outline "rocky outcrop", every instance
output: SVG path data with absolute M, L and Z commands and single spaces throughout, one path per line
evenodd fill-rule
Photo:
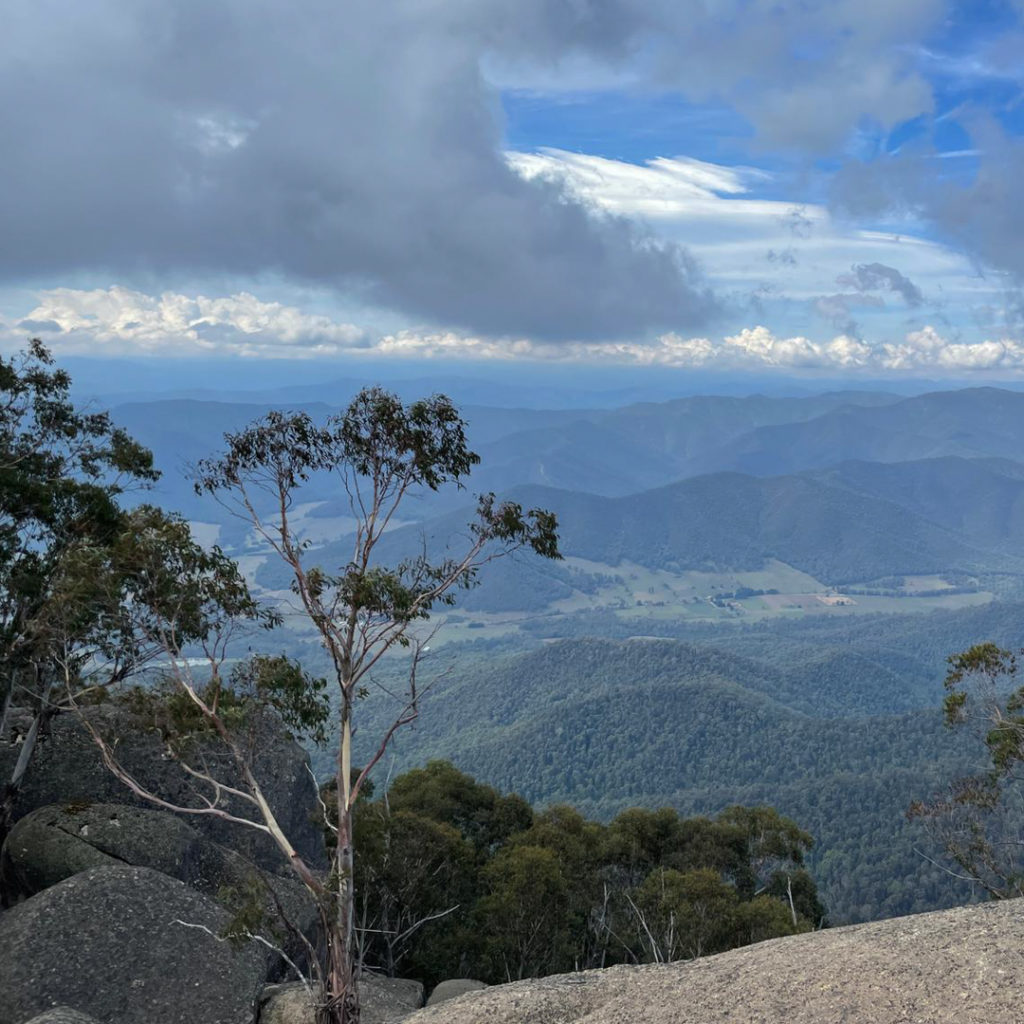
M 472 979 L 450 979 L 441 982 L 434 988 L 427 1002 L 426 1006 L 434 1006 L 438 1004 L 458 997 L 468 992 L 480 990 L 488 987 L 485 983 Z
M 405 1019 L 418 1008 L 423 1006 L 424 989 L 420 982 L 406 979 L 391 979 L 367 974 L 360 981 L 361 1024 L 394 1024 Z M 314 1024 L 314 1007 L 300 982 L 268 987 L 265 991 L 259 1017 L 259 1024 Z
M 227 909 L 233 912 L 242 893 L 249 899 L 253 884 L 260 891 L 268 930 L 278 932 L 281 946 L 291 959 L 304 963 L 308 949 L 299 937 L 288 934 L 289 924 L 315 944 L 319 923 L 313 902 L 297 880 L 258 871 L 240 855 L 213 842 L 170 813 L 120 804 L 51 805 L 28 814 L 16 824 L 0 852 L 0 880 L 9 900 L 26 899 L 79 872 L 93 867 L 127 865 L 151 868 L 180 881 L 220 902 Z M 283 959 L 268 950 L 271 977 L 284 977 L 287 966 Z
M 692 962 L 636 967 L 625 966 L 497 986 L 412 1014 L 406 1024 L 620 1024 L 639 1020 L 651 1024 L 999 1024 L 1022 1020 L 1020 979 L 1024 976 L 1024 902 L 1016 900 L 968 907 L 777 939 Z
M 74 714 L 62 714 L 53 720 L 47 735 L 41 736 L 14 810 L 14 819 L 51 804 L 121 803 L 144 807 L 153 806 L 134 796 L 105 766 L 96 743 Z M 287 735 L 282 725 L 268 716 L 252 742 L 253 769 L 278 820 L 305 860 L 319 866 L 325 864 L 323 837 L 316 819 L 317 798 L 305 751 Z M 200 807 L 195 782 L 167 752 L 151 718 L 111 703 L 83 709 L 82 713 L 101 735 L 117 738 L 117 758 L 142 785 L 170 802 Z M 186 823 L 211 840 L 237 850 L 267 870 L 282 870 L 284 860 L 269 837 L 209 815 L 190 815 Z M 21 735 L 28 729 L 29 717 L 15 710 L 10 716 L 7 731 L 0 739 L 0 780 L 8 778 L 18 756 Z M 228 755 L 213 741 L 197 752 L 197 760 L 204 759 L 224 781 L 237 783 L 237 772 Z
M 215 846 L 183 821 L 171 814 L 122 804 L 80 803 L 55 804 L 33 811 L 17 822 L 5 843 L 0 858 L 0 876 L 9 899 L 15 900 L 29 897 L 71 876 L 93 867 L 126 864 L 152 868 L 213 895 L 225 880 L 221 871 L 203 873 L 203 863 L 211 858 L 202 848 Z
M 123 866 L 95 867 L 58 883 L 0 915 L 0 948 L 8 952 L 0 960 L 0 1024 L 21 1024 L 57 1006 L 67 1006 L 111 1024 L 251 1024 L 258 995 L 266 980 L 266 960 L 262 953 L 249 945 L 237 950 L 215 936 L 228 917 L 211 899 L 152 869 Z

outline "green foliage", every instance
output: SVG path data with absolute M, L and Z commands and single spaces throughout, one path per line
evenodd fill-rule
M 25 352 L 11 360 L 0 359 L 0 656 L 4 688 L 16 687 L 15 700 L 40 709 L 54 704 L 52 690 L 58 683 L 64 693 L 123 680 L 160 652 L 180 658 L 190 646 L 222 645 L 225 623 L 246 619 L 269 626 L 278 620 L 255 603 L 236 564 L 219 549 L 205 550 L 194 541 L 184 519 L 147 504 L 128 509 L 121 504 L 128 489 L 147 485 L 157 478 L 150 453 L 113 424 L 108 414 L 81 412 L 70 402 L 68 374 L 53 368 L 49 353 L 36 341 Z
M 53 367 L 52 357 L 41 343 L 33 340 L 26 351 L 10 359 L 0 357 L 0 660 L 3 664 L 0 699 L 16 688 L 15 699 L 34 706 L 56 674 L 73 675 L 98 645 L 111 647 L 106 635 L 110 617 L 117 612 L 119 593 L 109 579 L 111 551 L 125 527 L 125 513 L 118 501 L 127 487 L 145 485 L 157 478 L 150 453 L 113 425 L 108 414 L 82 412 L 70 400 L 68 374 Z
M 394 812 L 408 810 L 433 821 L 451 826 L 482 855 L 486 855 L 508 840 L 510 836 L 529 827 L 534 816 L 528 802 L 514 794 L 502 795 L 494 788 L 477 782 L 470 776 L 458 770 L 450 762 L 435 760 L 428 763 L 424 768 L 411 770 L 392 781 L 387 801 Z
M 799 868 L 812 837 L 772 808 L 731 806 L 714 818 L 683 818 L 667 807 L 654 811 L 634 807 L 621 813 L 608 825 L 606 854 L 610 877 L 627 886 L 623 898 L 611 908 L 617 936 L 630 935 L 628 944 L 635 957 L 663 960 L 702 955 L 756 940 L 749 935 L 783 935 L 823 924 L 825 915 L 812 881 L 806 890 L 807 873 Z M 787 909 L 790 888 L 794 883 L 800 895 L 800 906 Z
M 1024 895 L 1024 858 L 1020 853 L 1024 822 L 1024 783 L 1018 769 L 1024 761 L 1024 687 L 1017 686 L 1018 655 L 987 641 L 949 657 L 944 708 L 946 722 L 951 728 L 974 726 L 981 735 L 990 765 L 986 772 L 957 779 L 943 795 L 928 802 L 916 801 L 910 805 L 909 817 L 923 819 L 936 842 L 961 872 L 976 881 L 991 898 L 1004 898 Z
M 568 970 L 571 966 L 571 947 L 568 925 L 569 887 L 557 855 L 552 849 L 519 844 L 498 851 L 485 867 L 482 876 L 485 893 L 477 903 L 476 920 L 485 937 L 483 945 L 483 959 L 488 977 L 508 981 Z
M 751 901 L 737 903 L 732 910 L 732 931 L 731 942 L 737 945 L 747 945 L 773 938 L 810 930 L 811 925 L 824 919 L 824 913 L 816 900 L 809 913 L 802 912 L 798 904 L 798 921 L 795 925 L 784 901 L 784 894 L 772 893 L 755 896 Z
M 361 938 L 359 955 L 363 961 L 380 966 L 392 977 L 399 971 L 438 976 L 457 954 L 464 937 L 464 922 L 475 895 L 476 849 L 452 826 L 406 810 L 392 810 L 387 802 L 358 802 L 354 817 L 354 836 L 359 855 L 355 858 L 356 913 Z
M 776 902 L 772 905 L 777 908 L 781 904 L 791 903 L 791 909 L 802 919 L 821 927 L 826 921 L 826 908 L 819 897 L 817 887 L 812 877 L 806 870 L 800 869 L 794 870 L 778 869 L 772 874 L 764 891 L 766 895 L 773 897 Z M 761 896 L 756 896 L 754 902 L 760 900 Z M 749 941 L 760 941 L 758 938 Z
M 210 712 L 214 713 L 233 741 L 242 744 L 255 741 L 267 715 L 273 715 L 277 710 L 274 704 L 257 691 L 246 686 L 236 687 L 219 675 L 212 677 L 204 683 L 194 682 L 192 692 L 182 686 L 179 679 L 162 672 L 145 684 L 118 688 L 106 697 L 139 718 L 144 728 L 156 729 L 175 756 L 186 757 L 204 746 L 204 757 L 210 757 L 209 741 L 218 737 L 219 729 Z
M 591 821 L 566 804 L 535 812 L 519 797 L 501 794 L 442 761 L 397 777 L 388 793 L 373 801 L 360 801 L 356 810 L 356 873 L 362 954 L 368 962 L 390 973 L 412 974 L 431 984 L 445 977 L 468 974 L 496 982 L 618 962 L 645 962 L 696 956 L 824 924 L 825 913 L 810 875 L 799 866 L 811 837 L 769 807 L 733 807 L 716 818 L 682 818 L 674 809 L 627 809 L 607 826 Z
M 754 884 L 764 886 L 780 864 L 789 864 L 799 868 L 804 862 L 804 855 L 814 845 L 812 836 L 800 828 L 791 820 L 782 816 L 773 807 L 759 806 L 755 807 L 731 806 L 722 811 L 717 820 L 718 824 L 736 830 L 743 844 L 745 861 L 752 871 Z
M 409 479 L 414 484 L 436 490 L 444 483 L 461 480 L 481 460 L 468 447 L 464 423 L 457 409 L 447 397 L 439 395 L 415 402 L 406 408 L 398 397 L 379 388 L 364 389 L 353 401 L 344 417 L 334 421 L 334 440 L 338 447 L 330 453 L 333 462 L 341 460 L 350 463 L 358 474 L 368 477 L 380 468 L 388 475 Z
M 236 948 L 243 948 L 250 942 L 250 936 L 269 930 L 280 943 L 284 936 L 283 928 L 274 921 L 274 916 L 267 911 L 267 886 L 254 872 L 236 884 L 220 886 L 217 893 L 218 900 L 229 912 L 230 916 L 220 930 L 219 935 L 228 940 Z
M 556 856 L 564 878 L 568 902 L 564 924 L 571 938 L 571 966 L 596 965 L 606 960 L 609 937 L 607 932 L 609 895 L 611 891 L 608 887 L 612 875 L 607 831 L 605 827 L 587 819 L 571 806 L 560 803 L 534 814 L 533 823 L 529 828 L 510 837 L 509 848 L 527 847 L 548 850 Z M 568 969 L 570 959 L 567 954 L 563 959 Z
M 481 495 L 478 501 L 476 519 L 469 528 L 477 538 L 514 544 L 525 544 L 541 557 L 558 560 L 562 557 L 558 549 L 557 518 L 552 512 L 535 507 L 524 514 L 522 504 L 512 501 L 497 502 L 494 493 Z
M 700 868 L 684 872 L 659 867 L 638 887 L 633 898 L 636 913 L 633 925 L 634 942 L 647 950 L 651 959 L 660 962 L 695 958 L 729 948 L 735 931 L 735 913 L 738 902 L 737 891 L 712 869 Z
M 129 512 L 114 549 L 115 566 L 125 582 L 128 597 L 139 613 L 134 625 L 152 639 L 159 637 L 171 651 L 182 651 L 187 644 L 205 641 L 229 620 L 249 620 L 265 628 L 280 624 L 279 615 L 262 607 L 252 596 L 237 564 L 218 547 L 204 548 L 193 539 L 187 521 L 150 505 L 141 505 Z
M 295 734 L 318 746 L 324 746 L 327 741 L 327 728 L 330 715 L 330 706 L 327 694 L 327 679 L 308 674 L 300 664 L 284 655 L 254 655 L 232 668 L 230 679 L 231 689 L 247 696 L 257 705 L 274 709 L 288 728 Z

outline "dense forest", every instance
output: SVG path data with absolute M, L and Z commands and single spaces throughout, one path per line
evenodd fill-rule
M 827 913 L 802 862 L 813 838 L 772 808 L 731 806 L 713 817 L 682 818 L 673 810 L 624 809 L 606 825 L 589 820 L 567 804 L 535 811 L 519 796 L 501 794 L 440 760 L 392 779 L 386 793 L 361 801 L 356 817 L 359 956 L 392 974 L 419 977 L 430 985 L 443 978 L 468 974 L 494 983 L 617 963 L 650 963 L 697 957 L 759 940 L 825 926 Z
M 953 905 L 975 897 L 974 888 L 933 862 L 941 855 L 919 825 L 906 819 L 907 808 L 975 769 L 983 752 L 978 738 L 949 732 L 940 710 L 942 668 L 933 652 L 978 628 L 978 612 L 907 621 L 905 616 L 866 621 L 793 624 L 791 631 L 746 631 L 698 644 L 668 639 L 559 641 L 526 652 L 483 643 L 438 652 L 433 665 L 439 677 L 416 726 L 395 740 L 394 763 L 400 769 L 433 757 L 456 758 L 464 770 L 539 803 L 568 803 L 605 821 L 630 806 L 671 807 L 682 813 L 715 813 L 731 803 L 770 804 L 808 829 L 817 840 L 808 860 L 835 921 L 856 921 Z M 996 636 L 1019 635 L 1020 620 L 1006 607 L 1003 631 L 992 623 Z M 366 710 L 385 719 L 388 705 L 374 698 Z M 875 642 L 872 657 L 857 650 L 871 636 Z M 916 676 L 918 689 L 900 684 Z

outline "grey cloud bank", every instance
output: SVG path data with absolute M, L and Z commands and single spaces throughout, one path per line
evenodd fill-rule
M 0 204 L 6 244 L 0 252 L 0 273 L 7 282 L 88 268 L 126 280 L 144 274 L 276 274 L 335 287 L 348 295 L 443 326 L 546 340 L 609 338 L 697 328 L 714 321 L 720 307 L 684 248 L 649 237 L 628 220 L 582 206 L 551 179 L 522 180 L 503 160 L 498 94 L 480 71 L 485 57 L 502 62 L 526 80 L 573 57 L 699 98 L 723 97 L 756 122 L 761 142 L 829 150 L 866 115 L 888 124 L 930 109 L 930 93 L 907 54 L 906 45 L 944 14 L 942 0 L 840 0 L 808 9 L 804 3 L 728 0 L 709 5 L 651 0 L 528 0 L 512 5 L 494 0 L 351 2 L 256 0 L 16 0 L 6 14 L 0 48 L 0 132 L 7 141 Z
M 0 43 L 0 132 L 8 141 L 0 206 L 5 235 L 0 271 L 7 279 L 89 267 L 117 274 L 175 271 L 253 274 L 266 271 L 341 287 L 361 299 L 431 320 L 495 334 L 526 333 L 542 338 L 589 337 L 705 323 L 716 303 L 683 249 L 645 237 L 626 219 L 593 215 L 549 181 L 526 182 L 507 167 L 502 155 L 495 94 L 480 77 L 481 48 L 501 43 L 499 5 L 351 2 L 240 0 L 79 0 L 46 4 L 18 3 Z M 507 40 L 515 48 L 549 36 L 553 51 L 565 44 L 560 23 L 528 18 L 521 36 Z
M 92 290 L 55 289 L 40 296 L 40 305 L 14 324 L 0 320 L 0 342 L 17 343 L 31 330 L 64 354 L 115 356 L 149 354 L 154 362 L 233 355 L 250 361 L 388 359 L 397 365 L 403 361 L 432 360 L 451 366 L 460 362 L 546 365 L 686 368 L 695 371 L 840 371 L 856 373 L 936 371 L 945 375 L 966 372 L 1004 372 L 1015 377 L 1024 372 L 1024 343 L 1009 336 L 966 342 L 957 336 L 946 337 L 930 324 L 878 343 L 867 343 L 847 328 L 852 309 L 869 309 L 884 304 L 878 296 L 857 294 L 818 297 L 819 312 L 841 332 L 829 340 L 797 334 L 777 334 L 762 324 L 720 338 L 687 336 L 668 331 L 649 341 L 546 342 L 535 339 L 494 339 L 450 331 L 401 330 L 390 334 L 372 334 L 354 325 L 278 303 L 266 303 L 247 293 L 212 298 L 171 293 L 153 296 L 118 287 Z

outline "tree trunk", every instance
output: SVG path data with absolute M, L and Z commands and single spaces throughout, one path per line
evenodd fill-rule
M 317 1024 L 359 1024 L 360 1012 L 355 966 L 354 926 L 354 904 L 351 791 L 351 704 L 343 695 L 341 715 L 341 740 L 338 763 L 337 808 L 338 818 L 333 882 L 336 901 L 332 918 L 332 927 L 327 938 L 327 1005 L 318 1013 Z
M 2 846 L 10 829 L 13 811 L 38 740 L 39 734 L 56 712 L 50 704 L 49 697 L 52 687 L 47 687 L 39 709 L 34 717 L 31 725 L 22 742 L 18 758 L 11 775 L 3 789 L 0 801 L 0 846 Z
M 316 1024 L 360 1024 L 360 1007 L 351 946 L 345 942 L 345 936 L 337 933 L 337 920 L 335 917 L 335 927 L 328 937 L 326 974 L 328 990 L 323 1004 L 317 1009 Z
M 792 917 L 792 922 L 795 928 L 798 924 L 798 918 L 794 902 L 792 887 L 792 880 L 791 876 L 787 875 L 787 892 L 789 905 Z

